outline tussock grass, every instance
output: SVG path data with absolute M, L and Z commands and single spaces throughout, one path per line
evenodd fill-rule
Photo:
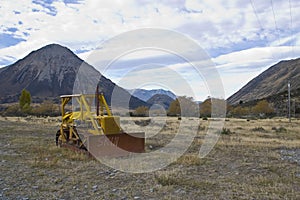
M 191 179 L 181 178 L 183 177 L 179 175 L 177 175 L 181 173 L 170 172 L 166 171 L 168 172 L 159 173 L 155 176 L 157 183 L 163 186 L 177 186 L 185 188 L 189 188 L 205 191 L 203 190 L 208 190 L 216 186 L 216 184 L 212 182 L 205 180 Z
M 258 132 L 268 132 L 262 127 L 256 127 L 250 130 L 253 130 L 251 131 Z
M 200 159 L 198 155 L 192 154 L 188 154 L 181 156 L 176 162 L 176 164 L 189 165 L 187 166 L 196 165 L 201 165 L 199 164 L 204 163 L 204 161 Z
M 277 133 L 283 133 L 281 132 L 286 133 L 287 131 L 288 130 L 284 127 L 280 126 L 279 128 L 273 127 L 272 126 L 272 130 L 273 130 Z
M 298 199 L 300 195 L 300 166 L 294 161 L 287 159 L 283 159 L 281 150 L 285 149 L 291 152 L 288 156 L 295 156 L 294 150 L 300 148 L 300 120 L 293 119 L 291 124 L 287 119 L 279 118 L 250 120 L 229 118 L 224 125 L 224 130 L 230 130 L 233 134 L 220 134 L 218 141 L 209 154 L 204 158 L 198 158 L 199 149 L 205 141 L 206 132 L 212 120 L 193 119 L 189 120 L 173 118 L 168 118 L 164 127 L 158 129 L 159 123 L 153 124 L 160 132 L 146 139 L 147 152 L 158 151 L 165 145 L 172 141 L 180 125 L 188 128 L 191 123 L 199 122 L 199 127 L 197 131 L 197 136 L 185 154 L 172 164 L 158 171 L 140 174 L 129 174 L 111 168 L 83 154 L 55 146 L 55 134 L 58 128 L 56 121 L 50 119 L 44 122 L 38 122 L 7 118 L 8 119 L 0 119 L 0 165 L 1 169 L 0 186 L 0 193 L 4 199 L 109 199 L 202 199 Z M 266 131 L 252 131 L 260 126 Z M 142 165 L 149 165 L 146 158 Z M 128 121 L 125 126 L 131 126 Z

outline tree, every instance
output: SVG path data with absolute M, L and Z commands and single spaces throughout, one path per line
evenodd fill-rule
M 170 104 L 168 112 L 168 115 L 172 116 L 176 116 L 180 115 L 183 116 L 198 117 L 199 115 L 199 109 L 198 104 L 194 101 L 192 97 L 182 96 L 180 96 Z
M 237 116 L 238 117 L 250 115 L 250 110 L 252 110 L 248 107 L 236 106 L 238 107 L 236 107 L 231 110 L 231 113 L 233 116 Z
M 21 93 L 21 95 L 19 99 L 19 104 L 21 111 L 25 113 L 29 113 L 31 109 L 30 105 L 31 103 L 31 97 L 30 92 L 25 89 L 23 89 Z
M 263 115 L 269 115 L 273 113 L 274 113 L 274 109 L 270 106 L 267 100 L 262 100 L 258 102 L 253 108 L 253 110 L 252 108 L 254 114 Z
M 172 101 L 169 107 L 168 111 L 168 115 L 172 116 L 176 116 L 181 114 L 181 111 L 179 101 L 177 98 L 176 100 Z
M 200 108 L 200 116 L 205 117 L 210 117 L 211 115 L 211 99 L 209 99 L 211 98 L 207 99 L 203 102 L 201 103 Z
M 199 117 L 199 104 L 195 102 L 193 98 L 191 97 L 183 96 L 179 96 L 178 99 L 180 104 L 181 112 L 181 116 L 192 117 Z
M 211 117 L 212 111 L 213 108 L 213 114 L 216 115 L 212 117 L 225 117 L 226 113 L 227 105 L 226 101 L 224 99 L 212 98 L 208 98 L 210 99 L 206 99 L 202 104 L 201 102 L 200 109 L 200 116 L 207 117 Z
M 137 116 L 138 116 L 142 117 L 149 116 L 149 108 L 145 106 L 139 106 L 139 108 L 138 106 L 134 112 L 134 115 Z

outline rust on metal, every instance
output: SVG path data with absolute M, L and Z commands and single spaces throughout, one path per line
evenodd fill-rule
M 92 135 L 88 136 L 87 141 L 87 149 L 95 158 L 108 156 L 112 157 L 127 156 L 131 153 L 143 153 L 145 148 L 145 137 L 144 139 L 145 134 L 143 132 L 139 133 L 129 133 L 131 134 L 123 133 L 107 135 Z

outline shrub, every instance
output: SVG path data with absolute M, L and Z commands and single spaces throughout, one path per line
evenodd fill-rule
M 234 133 L 230 130 L 231 129 L 223 128 L 221 132 L 219 133 L 223 135 L 229 135 Z
M 55 104 L 52 103 L 54 102 L 47 100 L 45 101 L 39 106 L 32 109 L 31 114 L 37 116 L 59 116 L 60 114 L 59 110 L 59 106 Z
M 287 129 L 283 127 L 279 127 L 276 131 L 277 132 L 287 132 Z
M 22 116 L 23 114 L 21 111 L 20 106 L 16 104 L 10 106 L 9 105 L 3 113 L 4 116 Z
M 134 121 L 136 125 L 142 126 L 146 126 L 150 124 L 151 123 L 151 119 L 146 119 L 148 120 L 136 120 Z
M 260 132 L 268 132 L 262 127 L 256 127 L 250 130 L 253 130 L 251 131 Z
M 203 126 L 199 125 L 198 127 L 198 131 L 203 131 L 207 128 L 204 126 Z
M 277 127 L 272 127 L 272 131 L 273 130 L 277 133 L 287 132 L 287 129 L 281 126 L 282 127 L 276 128 Z

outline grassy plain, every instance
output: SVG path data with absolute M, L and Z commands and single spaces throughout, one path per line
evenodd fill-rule
M 209 154 L 203 158 L 198 157 L 199 150 L 204 141 L 205 135 L 211 120 L 189 119 L 190 123 L 200 123 L 196 137 L 184 155 L 168 166 L 157 171 L 146 173 L 126 173 L 109 167 L 83 154 L 55 146 L 55 134 L 59 124 L 59 118 L 0 118 L 0 199 L 300 199 L 300 119 L 293 119 L 290 124 L 287 119 L 280 118 L 255 120 L 237 119 L 227 119 L 223 130 L 215 132 L 220 135 L 217 143 Z M 167 118 L 166 122 L 158 135 L 147 138 L 146 143 L 146 152 L 158 150 L 170 142 L 176 133 L 181 121 L 176 118 Z M 141 122 L 146 118 L 135 119 Z

